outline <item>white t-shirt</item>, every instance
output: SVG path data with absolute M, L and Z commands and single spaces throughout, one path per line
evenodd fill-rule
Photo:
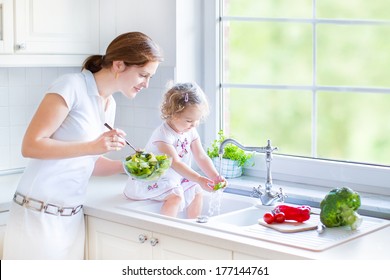
M 86 70 L 80 73 L 64 75 L 57 79 L 49 88 L 46 93 L 56 93 L 63 97 L 69 109 L 69 114 L 59 128 L 52 136 L 53 139 L 70 142 L 75 141 L 89 141 L 95 139 L 105 131 L 107 130 L 104 126 L 105 121 L 113 126 L 116 107 L 115 101 L 111 95 L 107 110 L 104 111 L 102 100 L 99 95 L 94 77 L 90 71 Z M 36 159 L 30 160 L 25 170 L 21 180 L 18 186 L 17 191 L 29 197 L 48 202 L 53 204 L 67 206 L 76 206 L 84 202 L 87 184 L 93 170 L 95 162 L 99 156 L 84 156 L 75 158 L 46 160 Z

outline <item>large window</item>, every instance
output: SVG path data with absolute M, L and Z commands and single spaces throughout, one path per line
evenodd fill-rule
M 390 165 L 390 50 L 387 42 L 390 35 L 390 0 L 368 0 L 220 0 L 221 64 L 223 127 L 226 134 L 249 146 L 264 145 L 269 138 L 282 154 L 384 165 Z

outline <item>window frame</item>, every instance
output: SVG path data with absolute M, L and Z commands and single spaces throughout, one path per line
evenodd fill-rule
M 369 193 L 380 195 L 390 195 L 390 166 L 340 161 L 278 154 L 274 154 L 272 164 L 272 172 L 274 180 L 278 180 L 302 184 L 302 188 L 310 188 L 313 186 L 317 186 L 331 189 L 338 186 L 347 185 L 360 192 Z M 221 9 L 220 0 L 204 1 L 204 34 L 205 38 L 204 49 L 204 87 L 209 96 L 210 103 L 216 108 L 209 117 L 208 121 L 204 124 L 203 131 L 206 145 L 211 143 L 217 137 L 217 133 L 222 126 L 222 119 L 223 111 L 221 107 L 223 99 L 223 88 L 226 86 L 235 86 L 228 84 L 222 84 L 222 75 L 220 72 L 220 61 L 222 61 L 222 55 L 220 48 L 222 43 L 221 20 Z M 264 177 L 265 172 L 265 163 L 263 154 L 255 154 L 255 167 L 247 167 L 244 174 L 257 177 Z M 361 88 L 349 88 L 349 90 L 356 91 L 364 91 L 367 89 Z M 324 87 L 311 88 L 317 91 L 324 90 Z M 259 146 L 265 146 L 266 143 L 259 143 Z M 383 90 L 377 89 L 382 92 Z M 386 90 L 383 91 L 390 93 Z

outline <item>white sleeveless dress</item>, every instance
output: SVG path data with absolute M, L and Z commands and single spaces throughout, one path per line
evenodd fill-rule
M 127 198 L 135 200 L 152 200 L 163 201 L 169 194 L 174 193 L 177 195 L 182 197 L 182 203 L 180 207 L 180 212 L 191 203 L 197 193 L 202 191 L 201 187 L 196 183 L 190 181 L 183 177 L 170 167 L 164 175 L 157 180 L 148 182 L 136 180 L 129 177 L 124 190 L 124 194 Z M 164 121 L 153 133 L 146 146 L 145 151 L 153 153 L 157 155 L 161 153 L 155 144 L 157 142 L 164 142 L 173 146 L 176 150 L 182 162 L 191 167 L 192 152 L 190 146 L 192 142 L 199 138 L 197 131 L 194 127 L 189 131 L 181 134 L 176 132 Z
M 3 257 L 5 259 L 84 259 L 85 230 L 83 210 L 72 216 L 53 215 L 27 208 L 12 201 L 5 235 Z M 86 195 L 86 188 L 98 156 L 84 156 L 75 158 L 51 160 L 30 159 L 17 188 L 17 192 L 32 199 L 63 207 L 75 207 L 84 203 Z M 111 97 L 108 107 L 104 110 L 102 101 L 99 95 L 94 77 L 90 71 L 85 70 L 80 73 L 62 75 L 56 80 L 46 93 L 56 93 L 63 97 L 69 109 L 69 114 L 57 131 L 51 137 L 63 141 L 89 141 L 97 138 L 105 130 L 104 123 L 106 122 L 113 125 L 116 107 L 115 100 Z

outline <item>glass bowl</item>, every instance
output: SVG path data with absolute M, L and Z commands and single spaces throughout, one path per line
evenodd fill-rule
M 152 153 L 141 152 L 143 153 L 136 153 L 127 157 L 123 162 L 123 166 L 126 174 L 135 179 L 145 181 L 157 181 L 170 167 L 173 160 L 166 155 L 155 155 Z

